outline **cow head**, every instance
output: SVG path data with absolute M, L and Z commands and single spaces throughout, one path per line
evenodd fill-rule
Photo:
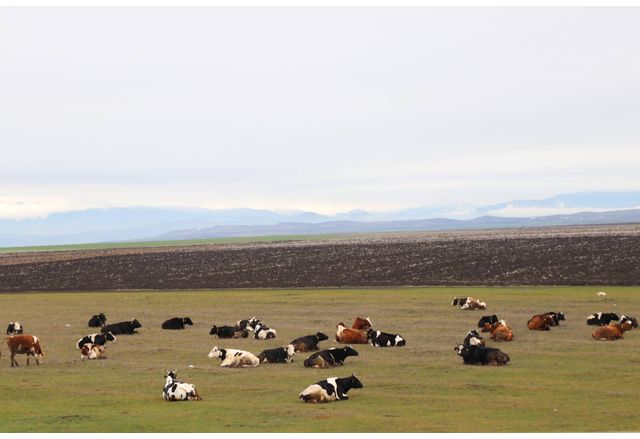
M 135 328 L 141 328 L 142 326 L 138 320 L 136 319 L 135 319 L 130 323 L 132 323 L 132 327 Z
M 469 336 L 473 338 L 483 339 L 482 335 L 481 337 L 477 330 L 473 329 L 474 330 L 470 330 L 467 334 L 467 336 Z
M 104 325 L 104 323 L 105 323 L 107 319 L 104 313 L 100 313 L 98 316 L 99 321 Z
M 215 345 L 208 355 L 209 358 L 222 358 L 226 356 L 226 350 L 224 349 L 220 349 L 216 346 Z
M 451 304 L 453 306 L 458 305 L 459 301 L 459 298 L 458 297 L 454 297 L 454 298 Z
M 363 384 L 361 382 L 354 373 L 353 375 L 352 373 L 350 384 L 351 388 L 363 388 Z
M 256 326 L 260 325 L 264 326 L 257 317 L 256 318 L 255 316 L 250 319 L 249 319 L 245 325 L 245 328 L 255 332 L 256 328 Z
M 343 322 L 339 322 L 336 324 L 336 328 L 340 329 L 342 327 L 343 329 L 346 328 L 345 324 Z
M 216 335 L 218 332 L 218 328 L 214 325 L 213 325 L 210 331 L 209 335 Z
M 353 328 L 355 329 L 366 330 L 372 327 L 372 323 L 369 317 L 365 318 L 360 317 L 356 317 L 352 327 Z
M 563 321 L 565 320 L 565 316 L 563 312 L 559 312 L 556 314 L 558 318 L 558 320 L 562 320 Z
M 453 348 L 458 353 L 458 355 L 463 356 L 468 350 L 468 348 L 461 344 Z
M 625 323 L 631 327 L 628 329 L 634 328 L 638 328 L 638 322 L 636 318 L 630 316 L 622 315 L 620 319 L 620 324 Z
M 105 339 L 109 341 L 115 341 L 117 339 L 114 334 L 111 333 L 113 332 L 108 331 L 105 336 Z
M 328 340 L 329 337 L 326 334 L 319 332 L 318 331 L 315 335 L 316 339 L 319 341 Z
M 359 355 L 358 352 L 349 345 L 350 346 L 347 346 L 342 349 L 346 356 L 357 356 Z
M 183 324 L 186 325 L 193 325 L 193 323 L 191 319 L 189 318 L 191 317 L 186 317 L 184 318 L 183 319 Z
M 369 329 L 366 334 L 367 340 L 368 340 L 372 339 L 376 332 L 374 329 Z
M 287 355 L 287 356 L 292 357 L 295 355 L 295 349 L 294 345 L 290 344 L 283 346 L 283 349 L 286 351 Z

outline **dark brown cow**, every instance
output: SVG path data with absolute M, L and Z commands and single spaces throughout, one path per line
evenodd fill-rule
M 529 329 L 532 330 L 550 330 L 550 328 L 545 315 L 534 315 L 528 322 L 527 324 Z
M 366 331 L 350 328 L 348 328 L 341 322 L 337 324 L 337 331 L 335 339 L 338 343 L 357 344 L 367 344 L 367 338 Z
M 20 366 L 15 359 L 15 354 L 27 354 L 27 365 L 29 365 L 29 355 L 34 356 L 38 366 L 40 364 L 39 359 L 47 356 L 42 352 L 38 338 L 31 335 L 17 335 L 5 338 L 11 354 L 11 367 Z
M 371 318 L 367 318 L 357 317 L 356 318 L 352 326 L 352 329 L 357 329 L 361 330 L 366 331 L 372 327 L 372 323 L 370 319 Z
M 625 320 L 621 323 L 610 323 L 609 325 L 605 326 L 598 327 L 592 334 L 592 338 L 599 341 L 610 341 L 623 338 L 623 333 L 628 330 L 632 329 L 632 325 L 629 321 Z

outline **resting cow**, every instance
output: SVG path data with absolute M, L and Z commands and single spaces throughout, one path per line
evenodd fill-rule
M 486 346 L 467 346 L 459 345 L 458 347 L 454 348 L 463 359 L 463 364 L 480 365 L 488 365 L 499 366 L 506 365 L 510 360 L 508 355 L 498 349 L 485 347 Z
M 6 334 L 9 335 L 13 335 L 22 334 L 24 329 L 20 323 L 18 322 L 10 322 L 7 328 Z
M 485 302 L 481 301 L 481 300 L 470 297 L 465 297 L 461 298 L 455 297 L 452 302 L 452 305 L 459 305 L 461 309 L 466 310 L 472 310 L 479 309 L 483 310 L 487 307 Z
M 498 317 L 494 314 L 495 315 L 487 316 L 483 316 L 478 322 L 478 328 L 485 328 L 485 325 L 490 325 L 499 321 Z M 488 331 L 483 331 L 486 332 Z
M 345 324 L 341 322 L 337 324 L 337 331 L 335 339 L 338 343 L 357 344 L 368 344 L 366 331 L 356 329 L 348 328 L 344 325 Z
M 370 340 L 372 346 L 377 347 L 387 347 L 398 346 L 398 347 L 406 345 L 406 340 L 401 336 L 397 334 L 392 334 L 374 330 L 375 329 L 369 329 L 367 333 L 367 339 Z
M 107 319 L 104 313 L 101 313 L 97 315 L 94 315 L 89 319 L 88 324 L 89 327 L 100 327 L 105 325 Z
M 613 323 L 613 322 L 608 325 L 597 328 L 592 334 L 592 338 L 599 341 L 610 341 L 623 338 L 623 333 L 628 330 L 632 329 L 633 325 L 631 319 L 624 319 L 619 323 Z
M 328 378 L 317 383 L 311 385 L 299 394 L 299 399 L 304 402 L 311 403 L 324 403 L 339 400 L 348 400 L 347 392 L 353 388 L 363 388 L 362 384 L 354 374 L 350 377 L 342 378 L 334 377 Z
M 511 328 L 508 326 L 504 320 L 500 320 L 500 321 L 492 324 L 490 332 L 491 332 L 490 338 L 493 340 L 498 342 L 503 341 L 512 341 L 513 335 Z
M 626 320 L 628 324 L 630 324 L 632 328 L 637 328 L 639 327 L 637 319 L 634 317 L 629 316 L 625 315 L 622 315 L 620 318 L 620 322 L 622 322 Z
M 103 334 L 99 334 L 97 333 L 88 335 L 78 340 L 77 345 L 78 349 L 82 349 L 83 346 L 87 344 L 97 345 L 101 346 L 105 345 L 107 341 L 115 341 L 117 338 L 110 332 Z
M 468 332 L 463 341 L 462 344 L 464 347 L 469 346 L 474 346 L 479 345 L 484 346 L 485 344 L 483 337 L 481 337 L 477 330 L 473 329 Z
M 178 318 L 180 317 L 176 317 L 166 321 L 162 323 L 161 327 L 162 329 L 175 330 L 185 329 L 185 325 L 194 325 L 190 317 Z
M 94 345 L 89 343 L 82 346 L 81 351 L 81 360 L 90 359 L 106 359 L 105 352 L 106 348 L 102 345 Z
M 14 335 L 5 339 L 11 355 L 11 367 L 20 366 L 15 359 L 16 354 L 27 354 L 27 365 L 29 365 L 29 356 L 34 356 L 37 364 L 39 367 L 39 359 L 47 356 L 42 351 L 38 338 L 31 335 Z
M 315 351 L 319 349 L 318 345 L 319 341 L 328 340 L 328 337 L 325 333 L 318 332 L 314 335 L 309 335 L 298 338 L 289 343 L 293 345 L 296 352 L 302 352 Z
M 324 368 L 328 368 L 343 365 L 346 358 L 350 356 L 359 356 L 358 352 L 354 350 L 350 345 L 342 348 L 332 348 L 314 353 L 307 359 L 303 363 L 305 367 Z
M 620 319 L 617 314 L 613 313 L 605 313 L 599 312 L 590 315 L 587 319 L 587 325 L 597 325 L 601 326 L 606 325 L 613 321 L 619 321 Z
M 550 330 L 549 324 L 547 321 L 547 316 L 541 314 L 538 315 L 534 315 L 527 323 L 528 328 L 531 330 Z
M 548 312 L 544 314 L 542 315 L 544 315 L 549 326 L 558 326 L 560 321 L 561 321 L 565 320 L 565 316 L 563 312 Z
M 117 335 L 122 334 L 137 334 L 136 328 L 141 328 L 142 326 L 137 319 L 132 320 L 134 321 L 116 323 L 103 326 L 101 330 L 102 333 L 112 332 L 112 333 Z
M 372 323 L 369 317 L 365 318 L 360 317 L 356 317 L 356 318 L 352 326 L 352 329 L 357 329 L 366 331 L 372 327 Z
M 250 352 L 241 350 L 231 349 L 222 349 L 215 346 L 208 355 L 209 358 L 219 358 L 221 361 L 220 367 L 240 367 L 244 368 L 251 367 L 257 367 L 260 363 L 259 359 L 255 355 Z
M 166 380 L 163 392 L 163 398 L 168 401 L 175 401 L 198 400 L 202 399 L 198 394 L 194 385 L 182 382 L 177 380 L 177 371 L 172 370 L 168 370 L 165 376 Z
M 268 327 L 257 318 L 255 317 L 250 319 L 246 326 L 246 328 L 254 332 L 254 338 L 262 340 L 271 339 L 275 339 L 277 336 L 276 330 Z
M 219 338 L 247 338 L 249 333 L 247 329 L 242 329 L 238 326 L 222 326 L 218 327 L 213 325 L 211 329 L 209 334 L 217 336 Z
M 293 345 L 290 344 L 285 346 L 277 348 L 262 351 L 258 356 L 259 362 L 272 363 L 289 363 L 293 362 L 293 358 L 295 354 L 295 350 Z

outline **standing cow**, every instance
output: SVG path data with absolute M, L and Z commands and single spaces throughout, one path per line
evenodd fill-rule
M 5 339 L 11 355 L 11 367 L 20 366 L 15 359 L 16 354 L 27 354 L 27 365 L 29 365 L 29 356 L 34 356 L 38 367 L 40 363 L 38 359 L 46 357 L 46 354 L 42 351 L 39 340 L 37 337 L 30 335 L 14 335 Z

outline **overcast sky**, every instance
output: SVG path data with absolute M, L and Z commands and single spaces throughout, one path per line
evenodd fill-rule
M 78 208 L 144 205 L 305 209 L 328 213 L 359 208 L 375 211 L 417 206 L 482 204 L 585 190 L 640 190 L 640 8 L 393 8 L 313 8 L 4 8 L 0 15 L 0 217 L 22 217 Z

